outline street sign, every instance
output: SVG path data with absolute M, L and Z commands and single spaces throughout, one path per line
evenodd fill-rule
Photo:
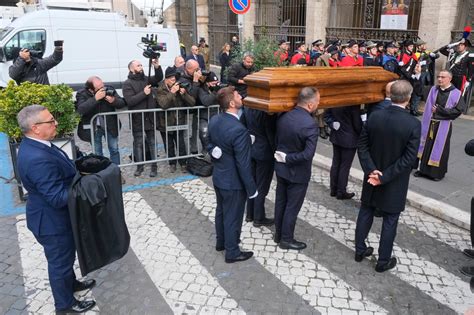
M 232 11 L 236 14 L 245 14 L 250 8 L 250 4 L 251 0 L 229 0 L 229 6 Z

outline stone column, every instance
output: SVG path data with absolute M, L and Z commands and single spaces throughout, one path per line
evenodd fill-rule
M 422 5 L 420 17 L 420 22 L 418 34 L 419 37 L 428 43 L 429 50 L 434 50 L 449 43 L 451 39 L 451 30 L 453 30 L 456 25 L 457 13 L 460 6 L 460 0 L 453 0 L 449 1 L 441 0 L 431 0 L 429 1 L 422 1 Z M 446 59 L 442 54 L 442 57 L 437 60 L 436 67 L 438 71 L 445 65 Z
M 197 26 L 198 40 L 202 37 L 206 38 L 206 42 L 209 42 L 209 38 L 208 27 L 209 20 L 208 1 L 206 0 L 197 0 L 196 4 L 197 16 Z
M 306 8 L 306 43 L 310 43 L 317 39 L 321 39 L 325 42 L 326 32 L 326 28 L 329 24 L 330 6 L 331 0 L 313 0 L 311 1 L 307 1 Z
M 242 44 L 246 39 L 250 39 L 254 40 L 254 26 L 256 22 L 256 13 L 258 4 L 257 1 L 253 1 L 252 0 L 250 9 L 243 15 L 243 24 L 242 39 L 241 37 L 240 41 Z

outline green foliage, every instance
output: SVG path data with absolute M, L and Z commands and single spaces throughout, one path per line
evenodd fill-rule
M 251 39 L 246 39 L 241 46 L 239 51 L 233 52 L 231 63 L 241 62 L 245 52 L 251 52 L 255 57 L 254 64 L 257 71 L 259 71 L 266 67 L 277 67 L 284 66 L 284 64 L 279 64 L 279 57 L 274 54 L 278 49 L 278 44 L 275 39 L 273 39 L 267 36 L 261 36 L 256 42 Z
M 17 113 L 23 108 L 29 105 L 36 104 L 43 105 L 48 109 L 58 122 L 57 131 L 58 138 L 73 133 L 80 119 L 79 115 L 75 112 L 75 108 L 72 96 L 73 92 L 71 88 L 64 84 L 56 85 L 42 85 L 29 82 L 25 82 L 18 86 L 13 80 L 8 83 L 6 88 L 0 91 L 0 132 L 4 133 L 14 141 L 18 142 L 21 138 L 22 134 L 16 119 Z

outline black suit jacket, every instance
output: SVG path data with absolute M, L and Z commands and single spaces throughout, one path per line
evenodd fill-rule
M 332 122 L 336 121 L 340 123 L 340 128 L 337 130 L 332 129 L 330 135 L 330 141 L 334 144 L 346 148 L 356 148 L 359 136 L 361 132 L 362 126 L 362 121 L 360 117 L 360 108 L 357 106 L 345 106 L 347 107 L 330 108 L 325 111 L 325 119 L 331 127 L 333 125 L 328 122 Z
M 222 156 L 218 159 L 213 159 L 213 185 L 221 189 L 230 190 L 246 190 L 248 196 L 254 195 L 257 189 L 251 171 L 251 164 L 250 147 L 251 143 L 249 134 L 246 128 L 237 118 L 230 114 L 226 113 L 222 113 L 212 117 L 209 123 L 209 144 L 208 148 L 210 152 L 216 146 L 220 147 L 222 151 Z
M 361 165 L 365 173 L 361 199 L 363 204 L 376 207 L 388 213 L 398 213 L 404 210 L 405 206 L 410 174 L 417 157 L 417 153 L 420 141 L 421 123 L 405 109 L 392 105 L 388 109 L 377 111 L 371 114 L 366 124 L 363 128 L 358 145 L 358 153 Z M 382 171 L 381 185 L 375 187 L 367 183 L 368 175 L 375 170 Z
M 318 128 L 315 121 L 309 112 L 297 105 L 294 109 L 280 116 L 277 122 L 276 143 L 276 150 L 286 153 L 286 163 L 275 162 L 275 170 L 277 175 L 294 183 L 308 183 L 311 176 L 312 161 L 316 148 L 318 136 Z
M 199 64 L 199 66 L 201 70 L 205 70 L 206 69 L 205 62 L 203 56 L 199 54 L 195 56 L 192 54 L 191 54 L 187 56 L 185 61 L 191 60 L 196 60 Z
M 255 140 L 251 147 L 251 157 L 256 160 L 263 161 L 273 161 L 275 148 L 276 115 L 270 115 L 262 111 L 248 108 L 244 108 L 244 113 L 241 118 L 241 119 L 251 135 L 255 136 Z

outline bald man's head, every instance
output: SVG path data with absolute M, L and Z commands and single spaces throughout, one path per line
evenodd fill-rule
M 385 96 L 389 98 L 390 98 L 391 94 L 390 91 L 391 87 L 395 81 L 391 81 L 393 82 L 389 82 L 386 86 L 385 91 Z
M 143 67 L 140 61 L 136 60 L 131 60 L 133 61 L 129 62 L 128 67 L 129 71 L 135 74 L 139 73 L 143 73 Z
M 185 65 L 185 69 L 188 75 L 192 76 L 193 75 L 195 71 L 199 69 L 199 63 L 195 60 L 191 59 L 187 61 Z

